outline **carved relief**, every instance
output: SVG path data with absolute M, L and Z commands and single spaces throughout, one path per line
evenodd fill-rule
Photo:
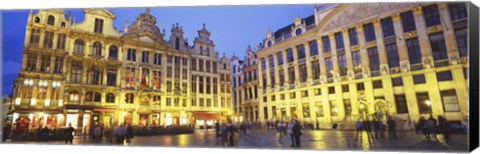
M 416 31 L 413 31 L 405 33 L 404 34 L 405 39 L 413 38 L 417 36 L 417 32 Z
M 436 26 L 434 26 L 428 29 L 428 33 L 434 33 L 442 31 L 442 27 L 438 25 Z

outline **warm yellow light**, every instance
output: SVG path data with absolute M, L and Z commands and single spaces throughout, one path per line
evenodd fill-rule
M 36 99 L 31 99 L 31 106 L 35 106 L 36 104 Z
M 18 105 L 20 105 L 21 101 L 21 98 L 16 98 L 15 100 L 15 104 Z
M 360 104 L 360 109 L 363 109 L 365 107 L 364 104 Z
M 50 106 L 50 99 L 46 99 L 45 102 L 45 106 Z
M 58 102 L 58 106 L 63 106 L 63 100 L 59 100 Z
M 425 103 L 429 106 L 431 105 L 431 101 L 427 100 Z

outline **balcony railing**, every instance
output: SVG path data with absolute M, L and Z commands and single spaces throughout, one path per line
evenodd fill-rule
M 393 36 L 385 37 L 384 40 L 384 44 L 387 44 L 396 42 L 396 37 L 394 34 Z
M 445 60 L 438 60 L 434 62 L 434 66 L 437 67 L 444 67 L 449 65 L 449 60 L 447 59 L 443 59 Z
M 292 85 L 289 85 L 289 90 L 295 89 L 295 85 L 294 84 L 290 84 Z
M 299 88 L 307 87 L 307 83 L 305 82 L 301 83 L 300 82 Z
M 333 83 L 334 80 L 333 77 L 329 77 L 328 79 L 327 77 L 327 83 Z
M 410 70 L 413 71 L 419 70 L 423 69 L 423 64 L 419 63 L 417 64 L 411 64 L 410 66 Z
M 284 91 L 285 87 L 284 89 L 284 86 L 282 86 L 278 88 L 278 90 L 279 92 Z
M 371 70 L 371 75 L 372 77 L 379 76 L 381 75 L 380 70 L 373 70 L 372 72 Z
M 462 28 L 467 27 L 468 23 L 467 18 L 463 19 L 462 19 L 454 21 L 453 21 L 452 25 L 453 23 L 453 28 Z
M 399 67 L 393 67 L 395 68 L 390 68 L 389 71 L 390 74 L 397 74 L 401 72 L 401 68 Z
M 313 86 L 320 85 L 321 84 L 321 80 L 317 79 L 315 80 L 313 80 Z

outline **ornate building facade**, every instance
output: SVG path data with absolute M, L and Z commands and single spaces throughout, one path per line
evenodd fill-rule
M 427 117 L 431 114 L 435 117 L 441 115 L 450 120 L 464 120 L 468 115 L 468 89 L 467 85 L 468 59 L 467 40 L 468 4 L 463 2 L 455 3 L 439 2 L 441 3 L 381 3 L 317 5 L 313 15 L 302 19 L 297 17 L 291 24 L 274 32 L 267 32 L 264 42 L 260 43 L 256 56 L 259 79 L 258 113 L 256 118 L 260 121 L 286 119 L 294 117 L 302 121 L 326 128 L 331 127 L 333 123 L 347 124 L 358 119 L 375 117 L 384 118 L 386 114 L 393 115 L 398 120 L 408 120 L 417 121 L 420 116 Z M 243 112 L 247 117 L 248 112 Z
M 165 29 L 161 32 L 156 25 L 156 18 L 150 14 L 150 9 L 139 15 L 131 25 L 126 20 L 123 32 L 113 27 L 113 22 L 117 17 L 111 12 L 104 9 L 84 9 L 85 19 L 79 23 L 69 15 L 65 16 L 64 10 L 40 10 L 35 15 L 31 11 L 28 17 L 21 70 L 15 82 L 13 96 L 13 108 L 14 118 L 19 122 L 27 122 L 30 128 L 41 126 L 56 127 L 62 127 L 72 123 L 73 127 L 80 128 L 89 125 L 103 124 L 107 126 L 117 123 L 126 123 L 143 126 L 152 125 L 190 125 L 195 124 L 199 126 L 212 125 L 214 121 L 223 119 L 227 116 L 233 114 L 232 109 L 229 79 L 230 75 L 230 65 L 226 56 L 220 57 L 214 49 L 215 45 L 210 38 L 211 33 L 206 29 L 205 24 L 198 32 L 198 36 L 194 41 L 194 45 L 190 46 L 184 36 L 183 28 L 177 24 L 172 26 L 171 35 L 168 40 L 164 40 L 165 34 Z

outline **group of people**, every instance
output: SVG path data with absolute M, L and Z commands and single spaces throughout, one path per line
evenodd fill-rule
M 437 141 L 437 133 L 441 133 L 443 134 L 445 139 L 449 139 L 450 137 L 450 129 L 446 119 L 442 116 L 438 116 L 438 122 L 431 114 L 427 121 L 423 116 L 420 117 L 418 122 L 415 127 L 416 129 L 416 133 L 422 132 L 424 135 L 426 139 L 431 140 Z
M 300 124 L 298 120 L 294 119 L 293 118 L 290 122 L 278 121 L 275 123 L 268 122 L 267 127 L 269 130 L 271 126 L 272 127 L 276 128 L 277 133 L 277 141 L 281 144 L 283 144 L 283 136 L 289 135 L 290 136 L 291 144 L 290 146 L 293 147 L 300 147 L 300 137 L 302 134 Z
M 131 125 L 123 124 L 113 127 L 106 127 L 102 124 L 100 125 L 96 125 L 92 127 L 86 126 L 83 129 L 83 141 L 86 142 L 87 140 L 87 135 L 93 142 L 91 143 L 95 143 L 97 144 L 102 143 L 103 139 L 105 139 L 107 144 L 124 144 L 124 141 L 126 144 L 130 144 L 132 139 L 134 138 L 134 133 L 133 128 Z M 72 130 L 68 129 L 67 133 L 72 134 L 70 131 L 73 132 L 73 127 L 71 127 L 71 129 Z M 67 144 L 72 141 L 66 139 L 65 143 Z
M 355 123 L 356 132 L 355 135 L 355 141 L 357 141 L 359 136 L 364 134 L 362 133 L 364 132 L 366 133 L 369 140 L 369 141 L 375 139 L 384 139 L 386 138 L 384 132 L 388 130 L 388 138 L 391 139 L 395 139 L 397 138 L 396 129 L 396 122 L 391 116 L 387 116 L 387 120 L 385 125 L 381 120 L 377 119 L 379 118 L 374 118 L 373 121 L 368 120 L 364 120 L 358 119 Z M 372 127 L 373 129 L 373 134 L 372 131 Z

